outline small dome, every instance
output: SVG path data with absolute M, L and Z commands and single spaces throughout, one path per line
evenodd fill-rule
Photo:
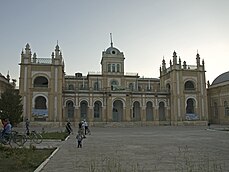
M 121 53 L 120 52 L 117 48 L 116 48 L 112 46 L 108 48 L 107 48 L 106 52 L 105 50 L 106 54 L 116 55 Z
M 213 81 L 212 85 L 214 85 L 228 81 L 229 81 L 229 71 L 227 72 L 226 72 L 220 75 Z

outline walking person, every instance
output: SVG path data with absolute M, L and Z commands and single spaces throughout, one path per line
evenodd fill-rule
M 69 119 L 66 125 L 66 130 L 69 135 L 73 132 L 72 131 L 70 120 Z
M 82 145 L 83 137 L 80 131 L 79 131 L 76 137 L 78 143 L 77 148 L 82 148 Z
M 85 135 L 89 134 L 90 135 L 91 134 L 90 131 L 88 124 L 86 121 L 86 119 L 84 119 L 84 125 L 85 131 Z
M 84 130 L 84 122 L 82 121 L 80 122 L 79 123 L 79 128 L 78 132 L 84 137 L 82 138 L 86 138 Z

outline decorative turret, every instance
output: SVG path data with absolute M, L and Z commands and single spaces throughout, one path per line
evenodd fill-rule
M 202 62 L 203 70 L 205 70 L 205 63 L 203 59 Z
M 181 70 L 181 58 L 179 56 L 179 67 Z
M 59 55 L 62 62 L 62 52 L 60 50 L 60 55 Z
M 30 45 L 27 43 L 25 47 L 25 53 L 22 48 L 21 57 L 21 62 L 24 63 L 30 63 L 31 62 L 31 58 L 32 54 L 31 52 Z
M 55 48 L 55 58 L 59 58 L 60 52 L 59 46 L 57 42 L 57 44 Z
M 173 65 L 177 65 L 177 55 L 175 51 L 173 53 Z
M 183 63 L 183 69 L 187 69 L 187 65 L 185 60 Z
M 28 43 L 26 44 L 25 53 L 26 55 L 30 55 L 31 54 L 30 45 Z
M 33 63 L 36 63 L 37 57 L 36 53 L 34 53 L 33 56 Z
M 197 66 L 198 68 L 200 65 L 200 56 L 197 50 L 196 60 Z
M 162 71 L 166 70 L 166 64 L 163 56 L 162 65 Z

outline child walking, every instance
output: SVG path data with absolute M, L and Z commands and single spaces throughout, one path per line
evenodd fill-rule
M 76 137 L 78 143 L 77 148 L 82 148 L 82 143 L 83 137 L 81 133 L 82 132 L 78 132 L 77 136 Z

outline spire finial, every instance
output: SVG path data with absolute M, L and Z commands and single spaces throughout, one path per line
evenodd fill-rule
M 58 39 L 57 41 L 57 46 L 58 44 Z
M 112 33 L 110 33 L 111 45 L 112 48 L 113 46 L 112 37 Z

